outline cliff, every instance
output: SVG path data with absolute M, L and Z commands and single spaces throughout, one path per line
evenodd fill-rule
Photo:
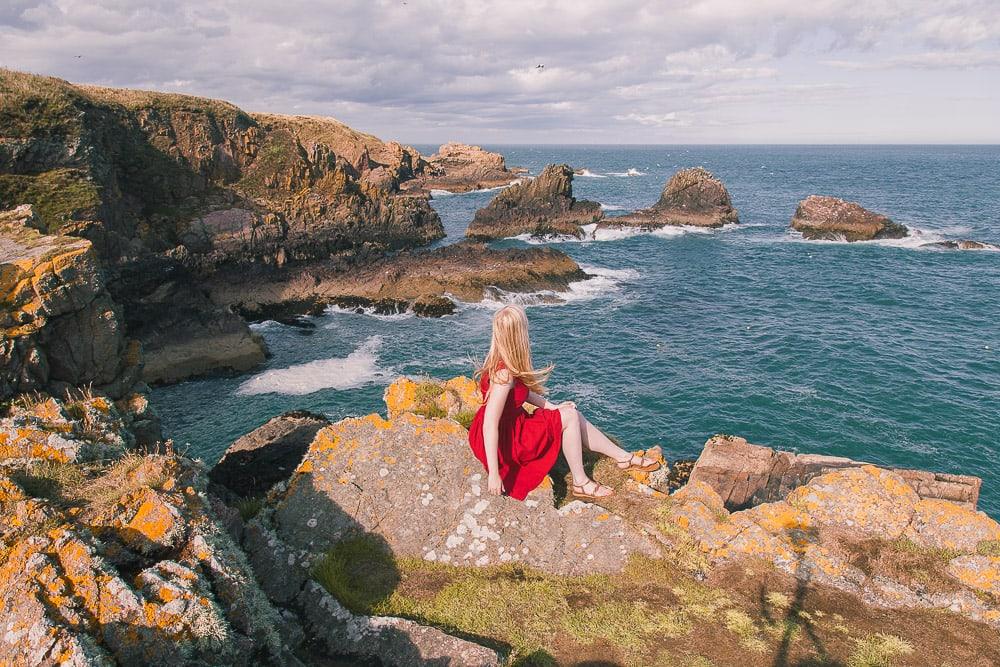
M 413 180 L 406 182 L 403 187 L 408 191 L 425 191 L 440 190 L 456 193 L 500 187 L 510 184 L 527 171 L 522 168 L 508 169 L 503 155 L 485 150 L 481 147 L 453 142 L 441 145 L 437 153 L 427 158 Z
M 500 239 L 523 234 L 542 236 L 553 234 L 565 234 L 577 237 L 582 235 L 581 226 L 599 221 L 604 216 L 598 203 L 574 199 L 572 192 L 573 171 L 566 165 L 547 165 L 538 177 L 511 186 L 498 193 L 487 206 L 477 211 L 473 221 L 466 231 L 466 236 L 480 240 Z

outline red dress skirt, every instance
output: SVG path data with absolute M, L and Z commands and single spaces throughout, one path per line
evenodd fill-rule
M 522 501 L 529 492 L 538 486 L 554 465 L 561 449 L 562 428 L 561 413 L 557 410 L 537 408 L 530 415 L 522 407 L 528 396 L 529 390 L 520 379 L 515 379 L 514 385 L 508 394 L 499 423 L 498 453 L 499 473 L 506 494 Z M 488 469 L 483 430 L 485 402 L 477 412 L 469 430 L 469 442 L 474 456 Z M 491 384 L 485 375 L 480 382 L 480 390 L 485 398 Z

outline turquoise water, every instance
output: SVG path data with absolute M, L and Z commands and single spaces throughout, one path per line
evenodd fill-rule
M 567 162 L 596 176 L 575 178 L 575 195 L 604 203 L 610 216 L 653 203 L 669 175 L 681 167 L 704 165 L 726 182 L 743 224 L 707 233 L 676 229 L 601 241 L 553 243 L 599 275 L 568 292 L 565 304 L 529 307 L 536 361 L 557 364 L 550 386 L 556 399 L 573 399 L 594 422 L 636 449 L 659 443 L 674 457 L 695 457 L 708 437 L 721 431 L 780 448 L 848 456 L 878 463 L 979 475 L 985 479 L 981 507 L 1000 517 L 1000 253 L 917 249 L 914 241 L 862 243 L 804 242 L 786 230 L 797 201 L 814 192 L 852 199 L 922 232 L 922 241 L 963 237 L 1000 243 L 1000 147 L 648 147 L 500 146 L 510 163 L 538 173 L 547 162 Z M 382 388 L 399 374 L 425 374 L 442 378 L 471 372 L 468 357 L 485 353 L 494 304 L 462 307 L 456 315 L 439 320 L 332 313 L 313 319 L 316 329 L 306 330 L 270 322 L 257 325 L 274 354 L 261 371 L 240 377 L 203 379 L 157 390 L 152 395 L 170 437 L 193 454 L 214 462 L 232 440 L 282 411 L 302 407 L 338 418 L 382 410 Z M 439 196 L 434 201 L 449 234 L 444 244 L 459 239 L 472 216 L 494 193 Z

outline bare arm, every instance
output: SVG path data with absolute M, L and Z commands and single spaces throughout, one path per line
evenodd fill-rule
M 503 491 L 499 473 L 498 451 L 499 429 L 499 421 L 508 395 L 513 386 L 513 379 L 506 370 L 501 370 L 491 380 L 484 414 L 483 433 L 488 472 L 488 489 L 491 494 L 498 495 Z
M 546 398 L 534 392 L 529 392 L 527 402 L 538 407 L 546 409 L 554 410 L 567 404 L 575 408 L 575 403 L 568 401 L 558 404 L 554 404 L 546 399 Z

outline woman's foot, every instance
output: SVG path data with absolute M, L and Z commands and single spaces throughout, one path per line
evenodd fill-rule
M 582 484 L 572 484 L 572 493 L 576 498 L 584 500 L 594 500 L 608 497 L 614 494 L 614 490 L 593 480 L 588 480 Z
M 661 464 L 657 461 L 651 458 L 641 457 L 636 454 L 632 454 L 628 459 L 621 461 L 616 461 L 617 467 L 623 471 L 632 471 L 651 472 L 660 468 Z

